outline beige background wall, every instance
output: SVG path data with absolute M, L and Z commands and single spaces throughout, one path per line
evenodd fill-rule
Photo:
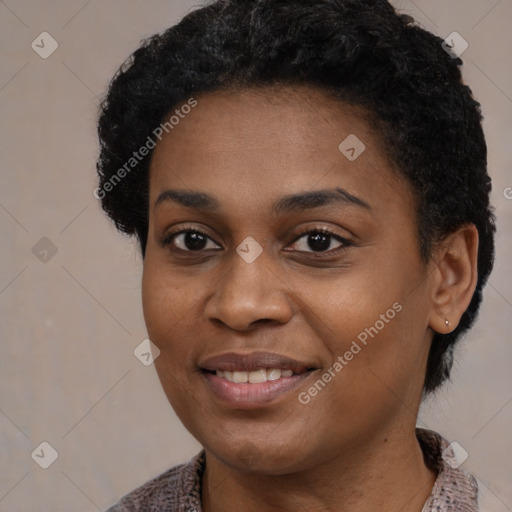
M 194 455 L 199 448 L 174 415 L 161 390 L 153 366 L 145 367 L 133 356 L 134 349 L 146 336 L 140 305 L 141 260 L 134 242 L 119 236 L 103 216 L 93 195 L 97 149 L 95 122 L 98 101 L 117 66 L 135 49 L 140 39 L 171 25 L 199 2 L 168 0 L 40 0 L 0 0 L 0 121 L 0 315 L 1 350 L 0 365 L 0 511 L 82 512 L 104 510 L 123 494 L 167 468 Z M 511 360 L 512 281 L 510 275 L 512 188 L 512 57 L 512 0 L 397 0 L 394 4 L 415 16 L 425 27 L 444 37 L 456 30 L 470 43 L 464 57 L 466 78 L 483 105 L 490 156 L 490 171 L 494 181 L 493 200 L 499 220 L 497 264 L 486 292 L 480 320 L 460 350 L 452 383 L 422 409 L 420 422 L 460 443 L 470 455 L 463 466 L 480 479 L 482 510 L 493 512 L 512 511 L 512 393 Z M 59 454 L 57 460 L 45 471 L 30 456 L 43 440 L 51 444 Z M 58 50 L 44 60 L 31 47 L 31 42 L 45 30 L 58 42 Z M 51 242 L 40 242 L 38 259 L 31 248 L 46 236 Z

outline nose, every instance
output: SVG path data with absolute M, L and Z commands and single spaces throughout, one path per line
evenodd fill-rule
M 219 277 L 215 291 L 206 304 L 205 313 L 210 321 L 223 324 L 231 329 L 239 331 L 250 331 L 261 323 L 281 325 L 289 321 L 292 316 L 293 311 L 289 297 L 289 291 L 284 278 L 277 269 L 272 267 L 265 251 L 252 263 L 247 262 L 235 252 L 227 263 L 227 267 Z

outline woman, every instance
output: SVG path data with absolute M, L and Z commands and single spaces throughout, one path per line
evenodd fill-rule
M 219 0 L 186 16 L 178 25 L 145 41 L 113 79 L 101 110 L 98 199 L 119 230 L 138 237 L 144 259 L 142 283 L 144 316 L 150 338 L 157 348 L 155 365 L 165 393 L 181 421 L 205 449 L 191 461 L 171 469 L 121 499 L 110 511 L 145 510 L 194 511 L 268 510 L 419 511 L 478 510 L 476 480 L 461 469 L 448 442 L 434 432 L 415 428 L 420 401 L 449 378 L 454 346 L 474 322 L 494 257 L 494 219 L 489 202 L 490 185 L 479 105 L 461 80 L 460 61 L 441 40 L 398 13 L 385 0 Z

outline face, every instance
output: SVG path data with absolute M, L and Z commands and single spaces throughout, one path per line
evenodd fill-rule
M 233 468 L 282 474 L 315 466 L 341 453 L 351 452 L 407 422 L 414 425 L 421 394 L 431 334 L 429 330 L 429 269 L 420 258 L 413 197 L 409 187 L 394 170 L 360 110 L 330 98 L 315 89 L 306 87 L 218 92 L 197 96 L 197 106 L 157 144 L 151 161 L 149 232 L 143 272 L 143 306 L 149 337 L 161 352 L 154 363 L 167 397 L 185 426 L 214 457 Z

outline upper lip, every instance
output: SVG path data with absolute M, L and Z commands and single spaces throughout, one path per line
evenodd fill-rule
M 207 357 L 198 364 L 202 369 L 210 371 L 255 371 L 261 369 L 284 369 L 291 370 L 295 373 L 301 373 L 315 366 L 280 354 L 265 352 L 254 352 L 246 354 L 230 352 L 227 352 L 212 356 Z

